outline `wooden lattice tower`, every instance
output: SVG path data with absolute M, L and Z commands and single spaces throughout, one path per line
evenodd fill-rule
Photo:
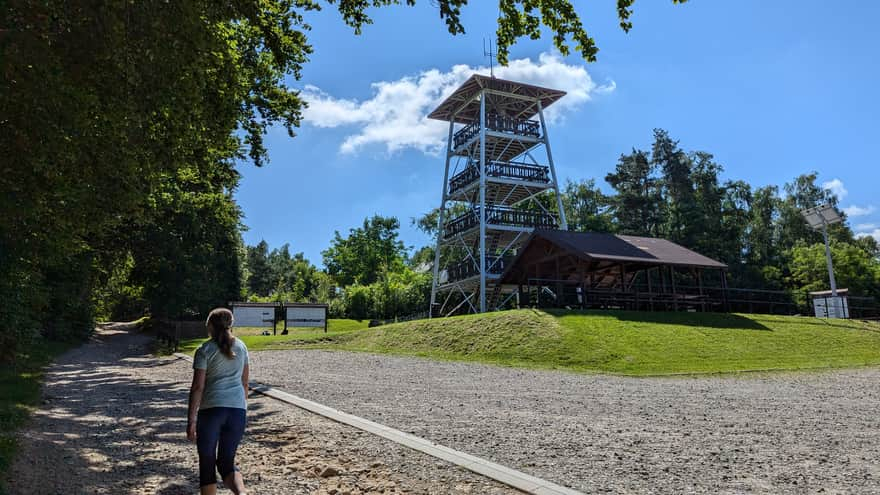
M 515 291 L 500 284 L 501 273 L 534 228 L 567 228 L 544 116 L 544 109 L 563 96 L 564 92 L 481 75 L 473 75 L 432 112 L 430 118 L 449 122 L 448 139 L 431 297 L 431 315 L 442 316 L 463 312 L 483 312 L 504 306 Z M 548 190 L 555 190 L 559 217 L 550 212 L 537 196 Z

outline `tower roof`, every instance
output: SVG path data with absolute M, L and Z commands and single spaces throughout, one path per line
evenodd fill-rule
M 528 119 L 538 113 L 536 101 L 540 100 L 542 107 L 546 108 L 566 94 L 564 91 L 551 89 L 482 75 L 474 74 L 457 89 L 432 112 L 428 116 L 428 118 L 445 121 L 454 120 L 459 123 L 470 123 L 479 119 L 480 102 L 474 97 L 483 89 L 487 88 L 493 91 L 488 100 L 489 106 L 498 113 L 522 119 Z

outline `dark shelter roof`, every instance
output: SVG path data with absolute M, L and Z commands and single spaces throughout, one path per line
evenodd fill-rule
M 575 254 L 594 260 L 603 260 L 711 268 L 727 268 L 725 264 L 702 255 L 665 239 L 591 232 L 576 232 L 557 230 L 536 230 L 531 237 L 541 237 Z
M 498 93 L 521 96 L 529 99 L 498 95 L 502 98 L 488 99 L 489 105 L 503 106 L 503 108 L 493 108 L 495 112 L 522 119 L 528 119 L 539 113 L 535 100 L 540 100 L 542 107 L 547 107 L 565 95 L 564 91 L 551 89 L 482 75 L 474 74 L 457 89 L 432 112 L 427 116 L 431 119 L 449 121 L 454 118 L 457 123 L 469 123 L 479 120 L 480 102 L 474 98 L 483 88 L 488 88 Z
M 523 259 L 525 254 L 530 251 L 530 247 L 542 243 L 549 243 L 560 248 L 560 256 L 568 254 L 589 262 L 603 262 L 642 265 L 648 267 L 661 265 L 700 268 L 725 269 L 727 265 L 707 257 L 664 239 L 590 232 L 577 232 L 543 229 L 536 229 L 522 247 L 519 255 L 506 269 L 502 279 L 507 282 L 516 277 L 513 273 L 522 271 L 518 265 L 527 261 Z

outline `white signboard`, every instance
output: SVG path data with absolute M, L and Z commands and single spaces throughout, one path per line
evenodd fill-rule
M 849 318 L 848 305 L 847 297 L 842 296 L 829 296 L 825 297 L 817 297 L 813 299 L 813 303 L 816 317 L 821 318 Z
M 268 327 L 272 328 L 274 325 L 274 318 L 275 308 L 271 307 L 261 307 L 233 306 L 234 324 L 239 327 Z
M 317 327 L 324 328 L 326 324 L 326 319 L 327 307 L 286 307 L 286 320 L 288 326 L 297 327 Z

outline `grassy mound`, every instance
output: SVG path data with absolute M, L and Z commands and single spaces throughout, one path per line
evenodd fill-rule
M 422 356 L 435 358 L 475 361 L 507 365 L 640 375 L 726 372 L 752 370 L 784 370 L 872 365 L 880 364 L 880 325 L 866 322 L 762 315 L 618 312 L 544 312 L 532 310 L 513 311 L 402 323 L 339 336 L 332 347 L 350 350 Z
M 656 313 L 613 311 L 587 312 L 518 310 L 458 317 L 406 322 L 367 329 L 367 323 L 348 320 L 331 320 L 328 331 L 296 330 L 285 336 L 245 335 L 241 337 L 252 351 L 310 347 L 428 357 L 438 359 L 472 361 L 512 366 L 640 375 L 731 372 L 753 370 L 787 370 L 880 365 L 880 324 L 848 320 L 824 320 L 808 317 L 703 313 Z M 204 339 L 184 342 L 183 351 L 193 351 Z
M 322 328 L 289 328 L 289 335 L 281 335 L 283 324 L 278 325 L 277 334 L 265 336 L 260 334 L 267 328 L 251 327 L 238 327 L 234 328 L 235 335 L 242 340 L 250 351 L 288 348 L 295 346 L 299 346 L 311 343 L 331 342 L 348 333 L 368 328 L 369 321 L 365 320 L 337 319 L 329 319 L 328 324 L 328 330 L 325 334 Z M 193 353 L 207 338 L 181 340 L 179 351 L 185 353 Z

